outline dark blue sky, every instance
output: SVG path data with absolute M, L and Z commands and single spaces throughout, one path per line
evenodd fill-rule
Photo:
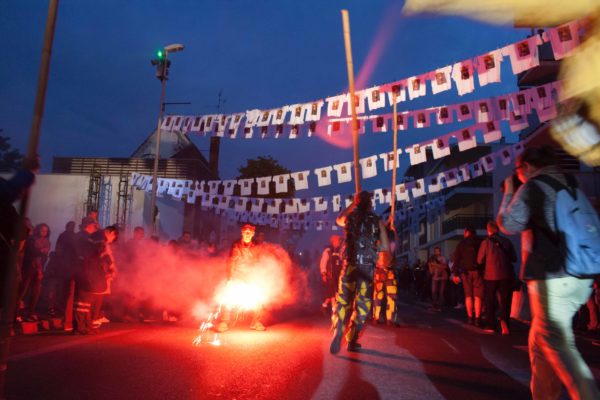
M 347 85 L 340 9 L 347 8 L 350 13 L 355 68 L 357 76 L 375 43 L 382 45 L 382 53 L 364 85 L 389 82 L 453 63 L 505 45 L 524 37 L 528 31 L 487 25 L 465 19 L 436 16 L 404 17 L 400 12 L 403 1 L 365 1 L 307 0 L 303 1 L 261 0 L 166 1 L 150 0 L 115 1 L 61 0 L 58 18 L 40 149 L 45 171 L 50 169 L 52 156 L 129 156 L 156 125 L 160 86 L 149 63 L 157 48 L 172 43 L 184 43 L 185 50 L 172 56 L 172 65 L 167 90 L 167 101 L 190 101 L 193 105 L 172 107 L 166 111 L 178 114 L 200 114 L 213 112 L 219 90 L 225 92 L 224 112 L 239 112 L 254 108 L 269 108 L 327 97 L 344 91 Z M 0 126 L 18 148 L 24 150 L 30 128 L 48 2 L 36 0 L 21 0 L 0 3 L 0 43 L 3 53 L 0 69 Z M 311 169 L 352 159 L 351 149 L 336 149 L 316 138 L 303 138 L 293 141 L 286 139 L 223 140 L 220 167 L 222 179 L 235 177 L 237 168 L 248 158 L 269 154 L 292 170 Z M 502 84 L 490 85 L 460 99 L 469 100 L 515 91 L 515 80 L 510 71 L 510 62 L 505 58 Z M 386 151 L 391 147 L 391 135 L 368 135 L 361 136 L 361 156 Z M 458 102 L 459 98 L 454 91 L 401 105 L 408 109 Z M 450 130 L 446 127 L 402 132 L 401 144 L 418 142 Z M 208 139 L 194 140 L 203 151 L 208 149 Z M 374 188 L 389 185 L 385 176 L 385 183 L 364 183 Z

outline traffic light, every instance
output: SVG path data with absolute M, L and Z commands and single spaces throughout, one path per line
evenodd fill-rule
M 151 59 L 151 64 L 156 67 L 156 77 L 161 81 L 168 79 L 168 72 L 171 61 L 167 59 L 165 64 L 166 55 L 166 51 L 163 49 L 159 49 L 156 53 L 156 59 Z

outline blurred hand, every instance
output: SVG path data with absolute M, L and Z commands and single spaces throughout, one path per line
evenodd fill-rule
M 504 193 L 506 194 L 510 194 L 514 193 L 514 187 L 513 176 L 511 175 L 504 180 Z

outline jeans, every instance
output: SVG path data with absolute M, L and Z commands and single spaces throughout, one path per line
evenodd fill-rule
M 443 306 L 445 297 L 445 290 L 447 282 L 447 279 L 432 279 L 432 303 L 434 308 L 440 308 Z
M 585 304 L 591 293 L 593 280 L 589 279 L 580 279 L 573 277 L 564 277 L 555 279 L 528 281 L 528 287 L 532 317 L 532 321 L 529 336 L 529 353 L 532 372 L 531 387 L 533 399 L 548 400 L 558 399 L 561 393 L 561 381 L 572 399 L 600 399 L 600 394 L 592 374 L 575 345 L 572 323 L 573 317 L 580 307 Z

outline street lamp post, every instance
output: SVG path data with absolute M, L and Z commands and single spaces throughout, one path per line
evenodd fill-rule
M 154 164 L 153 169 L 153 173 L 151 197 L 151 209 L 152 233 L 157 236 L 158 232 L 158 228 L 156 223 L 156 219 L 158 212 L 156 203 L 158 180 L 157 176 L 158 172 L 158 167 L 160 155 L 161 128 L 164 111 L 164 102 L 166 82 L 168 78 L 168 69 L 170 64 L 170 60 L 168 60 L 168 54 L 184 50 L 183 44 L 171 44 L 158 51 L 158 59 L 151 61 L 152 65 L 157 65 L 157 77 L 161 82 L 161 92 L 159 108 L 159 114 L 157 123 L 157 127 Z

